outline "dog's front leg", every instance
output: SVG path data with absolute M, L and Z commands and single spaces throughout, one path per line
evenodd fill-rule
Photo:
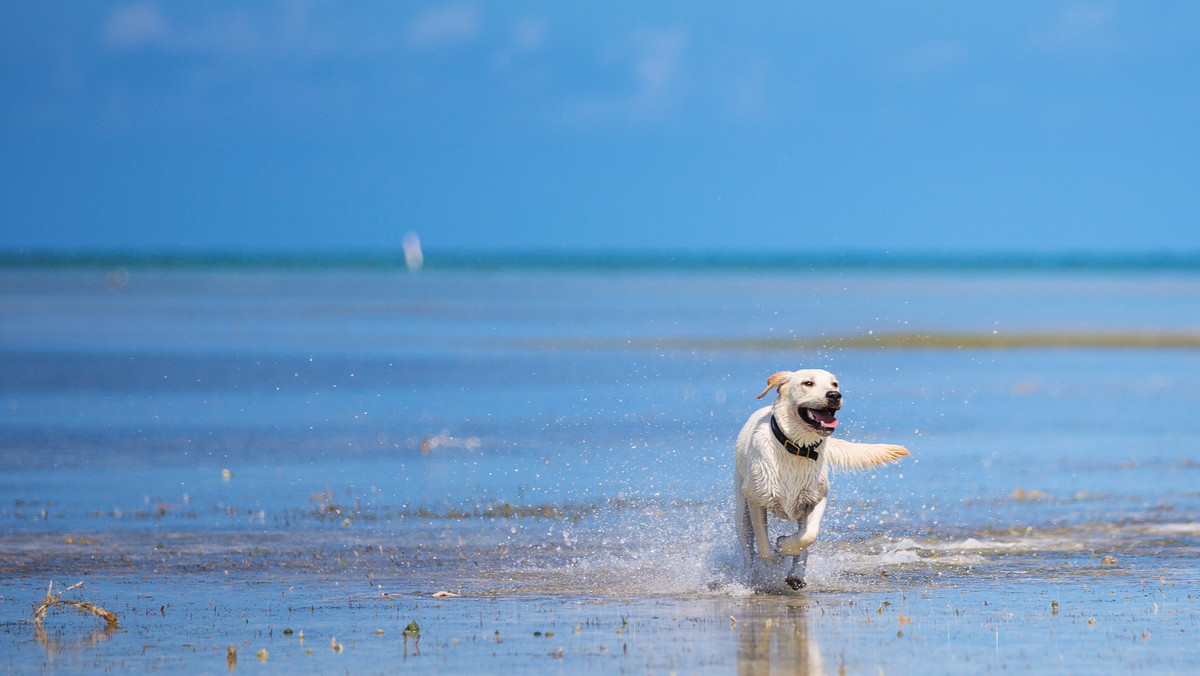
M 793 590 L 806 586 L 805 575 L 808 552 L 806 548 L 798 555 L 794 557 L 792 566 L 785 578 L 786 584 Z
M 806 586 L 805 576 L 808 553 L 808 547 L 816 540 L 827 499 L 823 499 L 816 504 L 810 507 L 797 519 L 798 531 L 791 536 L 778 538 L 777 546 L 781 553 L 794 557 L 792 566 L 785 578 L 786 584 L 794 590 Z
M 797 520 L 798 528 L 797 532 L 789 536 L 782 536 L 776 541 L 776 546 L 781 554 L 789 556 L 798 556 L 814 543 L 818 537 L 820 524 L 827 504 L 827 498 L 822 498 L 819 502 L 812 506 Z
M 779 562 L 779 557 L 771 547 L 767 532 L 767 511 L 765 507 L 749 503 L 747 503 L 757 552 L 759 557 L 766 562 L 773 564 Z

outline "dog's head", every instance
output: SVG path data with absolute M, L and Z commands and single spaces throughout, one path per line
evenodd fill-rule
M 816 369 L 779 372 L 769 377 L 767 387 L 757 398 L 762 399 L 771 389 L 778 389 L 778 398 L 775 405 L 776 412 L 797 420 L 820 436 L 832 436 L 838 423 L 835 415 L 842 405 L 842 397 L 836 377 L 827 371 Z

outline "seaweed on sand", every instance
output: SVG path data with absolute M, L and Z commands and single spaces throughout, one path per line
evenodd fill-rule
M 63 599 L 62 595 L 83 586 L 82 582 L 77 583 L 57 593 L 53 593 L 54 582 L 50 581 L 46 595 L 40 604 L 35 604 L 34 617 L 35 630 L 39 631 L 43 630 L 42 622 L 44 617 L 51 608 L 72 607 L 82 613 L 90 613 L 105 621 L 107 630 L 115 629 L 118 625 L 118 618 L 116 614 L 106 610 L 92 603 Z

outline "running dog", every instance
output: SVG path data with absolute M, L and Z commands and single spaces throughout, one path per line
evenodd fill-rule
M 830 490 L 829 466 L 860 468 L 882 465 L 910 455 L 907 449 L 899 445 L 855 443 L 831 438 L 838 424 L 836 415 L 843 402 L 836 377 L 827 371 L 814 369 L 777 373 L 771 376 L 759 400 L 776 388 L 777 397 L 773 404 L 756 411 L 744 425 L 737 439 L 735 479 L 736 527 L 747 570 L 753 566 L 755 555 L 768 563 L 778 563 L 781 556 L 795 557 L 784 582 L 793 589 L 804 588 L 808 547 L 816 541 Z M 779 537 L 772 548 L 767 532 L 767 513 L 798 524 L 798 530 L 793 534 Z

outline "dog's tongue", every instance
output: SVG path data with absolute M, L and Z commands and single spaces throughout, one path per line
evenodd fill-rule
M 815 409 L 810 409 L 810 412 L 813 418 L 825 427 L 834 428 L 838 425 L 838 421 L 830 411 Z

